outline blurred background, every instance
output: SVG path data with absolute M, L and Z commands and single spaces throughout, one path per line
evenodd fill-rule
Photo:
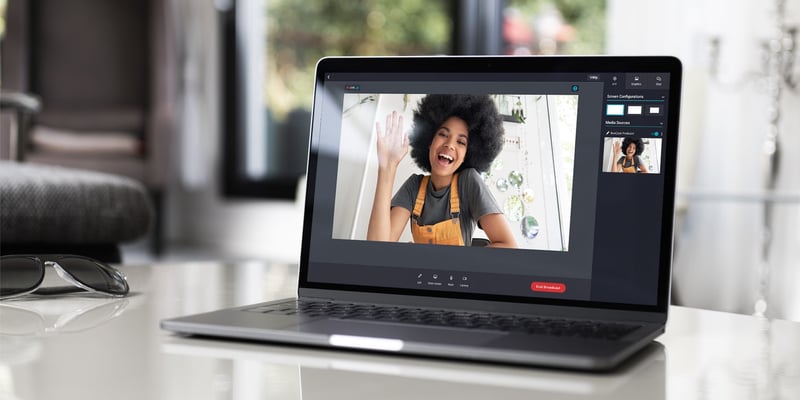
M 1 90 L 35 93 L 42 99 L 42 111 L 33 118 L 30 154 L 62 152 L 48 161 L 76 158 L 137 159 L 144 167 L 138 176 L 154 194 L 159 221 L 151 234 L 161 243 L 155 252 L 147 239 L 123 246 L 125 262 L 144 262 L 157 259 L 270 259 L 297 263 L 300 249 L 303 184 L 314 67 L 319 57 L 345 55 L 551 54 L 677 55 L 685 65 L 679 159 L 673 302 L 699 307 L 800 320 L 800 177 L 800 105 L 797 30 L 800 23 L 800 0 L 677 0 L 669 2 L 632 0 L 373 0 L 351 1 L 303 0 L 0 0 Z M 107 133 L 107 147 L 75 141 L 76 119 L 93 122 L 94 133 Z M 0 158 L 11 158 L 11 118 L 3 112 Z M 97 110 L 77 98 L 87 92 L 115 107 Z M 119 166 L 121 175 L 134 169 Z

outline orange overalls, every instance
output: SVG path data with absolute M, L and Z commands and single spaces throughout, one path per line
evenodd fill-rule
M 422 179 L 412 214 L 411 231 L 415 243 L 423 243 L 445 245 L 453 245 L 464 246 L 464 241 L 461 233 L 459 216 L 460 212 L 460 205 L 457 186 L 458 172 L 452 177 L 450 188 L 450 212 L 452 219 L 442 221 L 432 225 L 419 225 L 418 220 L 421 214 L 430 177 L 426 175 Z

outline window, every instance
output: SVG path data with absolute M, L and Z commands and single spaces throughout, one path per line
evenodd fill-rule
M 602 54 L 605 23 L 605 1 L 585 2 L 573 0 L 371 0 L 367 1 L 293 0 L 234 0 L 229 10 L 223 12 L 224 112 L 224 192 L 228 196 L 294 199 L 298 180 L 305 172 L 315 64 L 322 56 L 362 55 L 519 54 Z
M 558 54 L 603 54 L 605 33 L 605 1 L 559 0 L 508 0 L 505 5 L 503 23 L 504 54 L 543 54 L 547 55 Z
M 322 56 L 357 55 L 420 55 L 453 54 L 453 18 L 451 1 L 407 0 L 375 0 L 358 2 L 319 0 L 238 0 L 225 16 L 226 66 L 226 132 L 234 132 L 226 134 L 225 191 L 227 195 L 279 198 L 294 198 L 297 181 L 305 172 L 315 65 Z

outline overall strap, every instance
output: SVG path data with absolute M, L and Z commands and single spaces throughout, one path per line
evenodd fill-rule
M 455 173 L 451 181 L 450 206 L 450 212 L 452 217 L 455 218 L 459 215 L 460 211 L 460 203 L 458 190 L 457 185 L 459 173 Z
M 428 183 L 430 178 L 431 177 L 427 175 L 422 178 L 415 203 L 412 213 L 412 217 L 415 219 L 419 219 L 423 207 Z

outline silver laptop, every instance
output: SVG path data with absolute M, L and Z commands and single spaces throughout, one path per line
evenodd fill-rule
M 376 58 L 339 57 L 320 60 L 316 73 L 302 244 L 297 297 L 163 320 L 162 329 L 189 335 L 471 360 L 590 370 L 613 369 L 665 331 L 669 298 L 681 66 L 673 57 L 398 57 Z

